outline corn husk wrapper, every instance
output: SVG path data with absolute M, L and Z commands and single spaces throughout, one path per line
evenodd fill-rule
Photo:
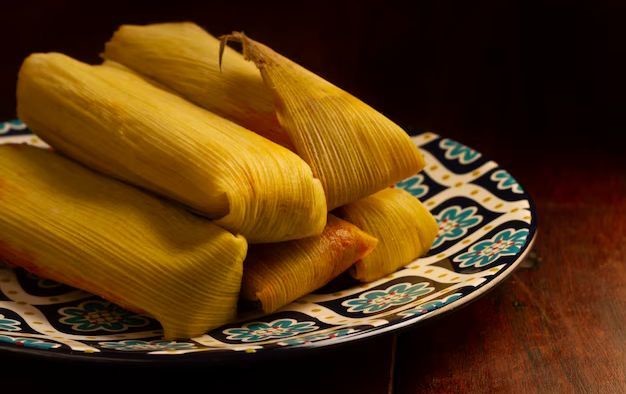
M 253 40 L 241 33 L 236 33 L 223 37 L 223 41 L 236 40 L 243 44 L 243 55 L 258 67 L 267 87 L 272 91 L 279 122 L 288 135 L 296 151 L 311 167 L 315 176 L 320 179 L 326 193 L 328 209 L 332 209 L 366 196 L 418 172 L 424 165 L 423 156 L 404 131 L 384 116 L 363 102 L 262 44 Z M 229 58 L 225 54 L 223 68 L 229 68 Z
M 324 232 L 318 236 L 281 243 L 252 246 L 244 264 L 244 274 L 241 294 L 243 298 L 252 301 L 259 301 L 264 312 L 269 313 L 325 285 L 356 262 L 371 253 L 377 242 L 375 238 L 351 224 L 329 214 Z
M 41 137 L 56 149 L 94 169 L 176 200 L 212 218 L 220 225 L 234 232 L 244 234 L 250 242 L 276 242 L 319 234 L 323 229 L 326 217 L 325 197 L 319 181 L 314 179 L 308 165 L 292 152 L 236 124 L 200 108 L 177 96 L 158 88 L 119 67 L 90 66 L 60 54 L 34 54 L 26 59 L 20 71 L 18 83 L 18 115 Z
M 335 210 L 334 213 L 357 226 L 378 239 L 379 243 L 372 253 L 355 264 L 350 272 L 353 277 L 364 282 L 374 281 L 391 273 L 426 253 L 430 248 L 438 232 L 438 226 L 434 218 L 418 199 L 402 189 L 388 188 Z
M 222 72 L 218 63 L 219 46 L 216 39 L 196 25 L 189 23 L 170 23 L 142 26 L 122 26 L 106 45 L 105 58 L 117 61 L 159 82 L 199 105 L 227 117 L 280 144 L 291 147 L 312 167 L 314 174 L 323 182 L 329 209 L 357 200 L 415 173 L 423 167 L 423 157 L 402 129 L 373 109 L 354 97 L 268 48 L 239 33 L 226 37 L 243 41 L 244 55 L 255 63 L 261 74 L 238 53 L 224 46 Z
M 218 62 L 220 41 L 193 23 L 163 23 L 143 26 L 129 25 L 121 26 L 106 45 L 103 56 L 107 59 L 120 63 L 156 81 L 198 105 L 218 114 L 285 146 L 290 146 L 289 138 L 280 126 L 276 117 L 271 93 L 264 84 L 259 72 L 253 64 L 244 60 L 242 56 L 230 48 L 225 49 L 230 63 L 222 71 Z
M 120 182 L 100 175 L 50 151 L 22 145 L 2 145 L 0 150 L 0 203 L 2 210 L 0 217 L 0 259 L 45 277 L 91 292 L 129 309 L 153 316 L 163 325 L 165 338 L 179 338 L 197 336 L 234 318 L 242 273 L 242 264 L 247 248 L 245 238 L 234 235 L 205 220 Z

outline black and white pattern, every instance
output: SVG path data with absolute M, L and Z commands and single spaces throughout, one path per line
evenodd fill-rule
M 354 283 L 344 278 L 269 315 L 250 316 L 196 338 L 182 341 L 163 341 L 159 324 L 148 316 L 136 315 L 97 297 L 16 269 L 0 267 L 0 349 L 8 347 L 69 357 L 148 360 L 157 358 L 206 360 L 214 355 L 246 358 L 252 355 L 289 349 L 325 346 L 378 334 L 416 323 L 456 308 L 483 293 L 504 279 L 519 263 L 528 250 L 535 233 L 535 211 L 528 195 L 509 173 L 471 148 L 432 133 L 424 133 L 411 138 L 422 149 L 427 164 L 424 171 L 396 184 L 422 200 L 437 218 L 441 230 L 430 253 L 383 279 L 367 284 Z M 0 143 L 26 143 L 43 148 L 48 147 L 18 120 L 0 123 Z

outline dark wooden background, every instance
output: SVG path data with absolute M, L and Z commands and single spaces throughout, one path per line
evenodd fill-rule
M 0 30 L 0 119 L 14 118 L 15 75 L 24 56 L 36 51 L 60 51 L 86 61 L 96 62 L 106 40 L 118 24 L 193 20 L 217 35 L 239 28 L 368 102 L 410 130 L 434 130 L 475 147 L 510 170 L 536 200 L 541 225 L 535 250 L 538 256 L 490 294 L 454 314 L 393 335 L 302 356 L 247 365 L 155 369 L 145 368 L 98 367 L 31 360 L 0 353 L 0 384 L 37 390 L 53 387 L 77 390 L 88 387 L 164 391 L 168 385 L 188 385 L 200 381 L 215 392 L 235 392 L 273 388 L 277 392 L 435 392 L 626 392 L 626 336 L 626 164 L 623 137 L 626 132 L 626 1 L 495 0 L 467 2 L 429 1 L 257 1 L 96 2 L 24 0 L 2 3 Z

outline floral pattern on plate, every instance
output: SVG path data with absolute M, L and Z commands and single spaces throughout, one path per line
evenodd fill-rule
M 278 342 L 278 345 L 285 346 L 293 346 L 313 343 L 314 342 L 342 337 L 343 337 L 356 332 L 356 329 L 347 328 L 329 332 L 321 333 L 317 333 L 308 335 L 300 336 L 296 338 L 292 338 L 282 341 Z
M 152 318 L 132 313 L 101 299 L 3 266 L 0 261 L 0 348 L 17 347 L 20 351 L 43 350 L 70 357 L 80 354 L 85 359 L 149 360 L 165 357 L 172 361 L 183 355 L 203 363 L 212 356 L 243 358 L 265 352 L 275 352 L 283 349 L 316 347 L 366 337 L 420 321 L 454 309 L 490 289 L 508 275 L 517 265 L 528 249 L 535 232 L 535 212 L 529 197 L 513 177 L 494 162 L 484 159 L 479 152 L 456 141 L 440 137 L 433 133 L 425 133 L 411 138 L 425 152 L 426 164 L 425 170 L 395 184 L 422 200 L 436 215 L 440 229 L 432 253 L 409 264 L 404 268 L 376 282 L 343 288 L 328 294 L 311 294 L 270 315 L 257 317 L 216 329 L 201 337 L 188 340 L 170 341 L 158 339 L 162 333 Z M 0 143 L 27 143 L 46 148 L 20 121 L 0 123 Z
M 141 327 L 149 324 L 149 320 L 144 317 L 125 310 L 109 302 L 97 300 L 88 300 L 75 307 L 65 307 L 58 310 L 59 314 L 64 316 L 58 320 L 63 324 L 70 325 L 73 330 L 83 332 L 101 330 L 116 332 L 124 331 L 130 327 Z
M 99 345 L 104 349 L 123 351 L 171 351 L 193 349 L 197 348 L 196 344 L 188 342 L 182 342 L 162 340 L 145 341 L 143 340 L 125 340 L 123 341 L 118 341 L 100 342 Z
M 503 256 L 513 256 L 518 254 L 527 241 L 528 233 L 528 229 L 521 229 L 517 230 L 510 228 L 498 232 L 493 238 L 481 241 L 471 246 L 468 251 L 459 255 L 454 258 L 454 262 L 461 262 L 460 267 L 464 268 L 471 267 L 484 267 L 494 262 Z
M 296 335 L 313 331 L 319 328 L 311 321 L 299 322 L 294 319 L 279 319 L 268 323 L 262 322 L 253 322 L 244 324 L 243 327 L 226 329 L 223 332 L 229 340 L 247 342 L 257 342 L 275 338 L 282 338 L 291 337 Z
M 461 293 L 455 293 L 451 295 L 444 298 L 430 301 L 424 303 L 420 305 L 415 308 L 404 311 L 399 313 L 400 316 L 407 317 L 412 317 L 422 315 L 432 311 L 459 299 L 464 295 Z
M 61 345 L 57 343 L 50 342 L 38 339 L 22 337 L 16 337 L 4 335 L 0 335 L 0 343 L 9 344 L 20 347 L 35 349 L 40 350 L 47 350 L 59 348 Z
M 469 229 L 481 223 L 484 218 L 478 214 L 478 207 L 469 207 L 463 208 L 457 205 L 443 209 L 439 214 L 435 216 L 439 226 L 438 234 L 431 248 L 435 249 L 448 240 L 456 240 L 466 235 Z
M 22 323 L 17 320 L 7 318 L 2 314 L 0 314 L 0 331 L 21 331 L 20 324 Z
M 469 164 L 475 161 L 481 157 L 481 154 L 475 150 L 468 147 L 458 142 L 451 139 L 443 138 L 445 139 L 441 139 L 439 146 L 445 150 L 445 157 L 449 160 L 456 160 L 462 164 Z
M 383 290 L 373 290 L 360 294 L 359 297 L 344 301 L 342 305 L 348 307 L 347 312 L 360 312 L 368 314 L 382 311 L 396 305 L 404 305 L 415 300 L 419 297 L 433 291 L 435 287 L 429 287 L 430 283 L 425 282 L 415 284 L 405 283 L 396 284 Z
M 397 187 L 405 190 L 417 198 L 420 198 L 427 194 L 429 190 L 429 186 L 423 182 L 425 178 L 423 174 L 417 174 L 402 181 L 397 183 L 396 186 Z
M 518 194 L 522 194 L 523 190 L 517 181 L 505 170 L 497 170 L 491 175 L 490 180 L 497 182 L 497 188 L 500 190 L 506 190 L 510 189 L 514 193 Z
M 12 131 L 18 131 L 25 130 L 28 128 L 27 127 L 24 123 L 19 120 L 15 119 L 7 122 L 0 122 L 0 135 L 7 134 L 11 132 Z

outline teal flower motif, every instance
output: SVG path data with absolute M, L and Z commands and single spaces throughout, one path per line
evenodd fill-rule
M 64 324 L 71 325 L 72 329 L 78 331 L 91 331 L 102 330 L 114 332 L 124 331 L 130 327 L 141 327 L 149 324 L 149 320 L 145 317 L 127 311 L 110 302 L 95 300 L 82 302 L 78 307 L 66 307 L 59 309 L 59 313 L 63 316 L 59 321 Z
M 433 291 L 435 287 L 429 287 L 429 282 L 421 282 L 416 284 L 406 283 L 402 283 L 391 286 L 384 290 L 374 290 L 362 293 L 358 298 L 350 299 L 343 302 L 342 305 L 348 307 L 348 312 L 360 312 L 368 314 L 384 310 L 396 305 L 403 305 L 415 300 L 420 296 L 427 294 Z
M 149 341 L 137 340 L 124 340 L 122 341 L 99 342 L 100 347 L 119 351 L 170 351 L 192 349 L 196 348 L 195 343 L 160 340 Z
M 57 348 L 61 346 L 60 344 L 41 340 L 32 338 L 18 337 L 12 337 L 4 335 L 0 335 L 0 343 L 4 343 L 11 344 L 21 347 L 43 350 L 47 350 Z
M 481 241 L 471 246 L 468 252 L 462 253 L 454 258 L 454 262 L 460 262 L 460 268 L 475 267 L 483 267 L 492 263 L 502 256 L 512 256 L 518 254 L 523 246 L 526 242 L 529 233 L 528 229 L 522 229 L 516 230 L 509 228 L 499 232 L 491 239 Z
M 21 323 L 20 321 L 8 318 L 7 318 L 2 314 L 0 314 L 0 331 L 21 331 L 20 327 Z
M 27 127 L 24 123 L 17 119 L 6 122 L 0 123 L 0 135 L 5 134 L 12 130 L 22 130 L 27 128 Z
M 278 345 L 285 346 L 292 346 L 312 343 L 313 342 L 330 339 L 341 337 L 357 332 L 357 330 L 349 328 L 345 328 L 330 332 L 314 334 L 297 337 L 278 342 Z
M 411 317 L 418 316 L 432 311 L 450 303 L 462 297 L 462 293 L 456 293 L 444 298 L 430 301 L 420 305 L 415 308 L 404 311 L 398 314 L 406 318 Z
M 313 331 L 319 328 L 311 321 L 299 322 L 293 319 L 278 319 L 268 323 L 264 322 L 253 322 L 244 324 L 241 328 L 231 328 L 223 331 L 229 340 L 235 340 L 245 342 L 256 342 L 274 338 L 282 338 L 291 337 L 300 334 Z
M 441 139 L 439 146 L 446 151 L 445 154 L 446 159 L 451 160 L 458 160 L 462 164 L 468 164 L 475 161 L 481 157 L 480 153 L 460 143 L 450 139 Z
M 518 194 L 522 194 L 523 190 L 520 185 L 507 171 L 503 170 L 497 170 L 491 175 L 490 179 L 493 181 L 498 182 L 496 187 L 500 190 L 504 190 L 511 189 L 512 192 Z
M 410 193 L 415 197 L 420 198 L 428 193 L 429 189 L 428 185 L 424 184 L 424 177 L 422 174 L 418 174 L 399 182 L 394 186 L 403 189 Z
M 482 222 L 483 218 L 482 216 L 477 214 L 478 208 L 476 207 L 471 207 L 461 208 L 458 204 L 444 209 L 435 217 L 439 225 L 439 229 L 437 237 L 432 246 L 433 249 L 441 245 L 447 240 L 454 240 L 465 236 L 470 228 L 475 226 Z

